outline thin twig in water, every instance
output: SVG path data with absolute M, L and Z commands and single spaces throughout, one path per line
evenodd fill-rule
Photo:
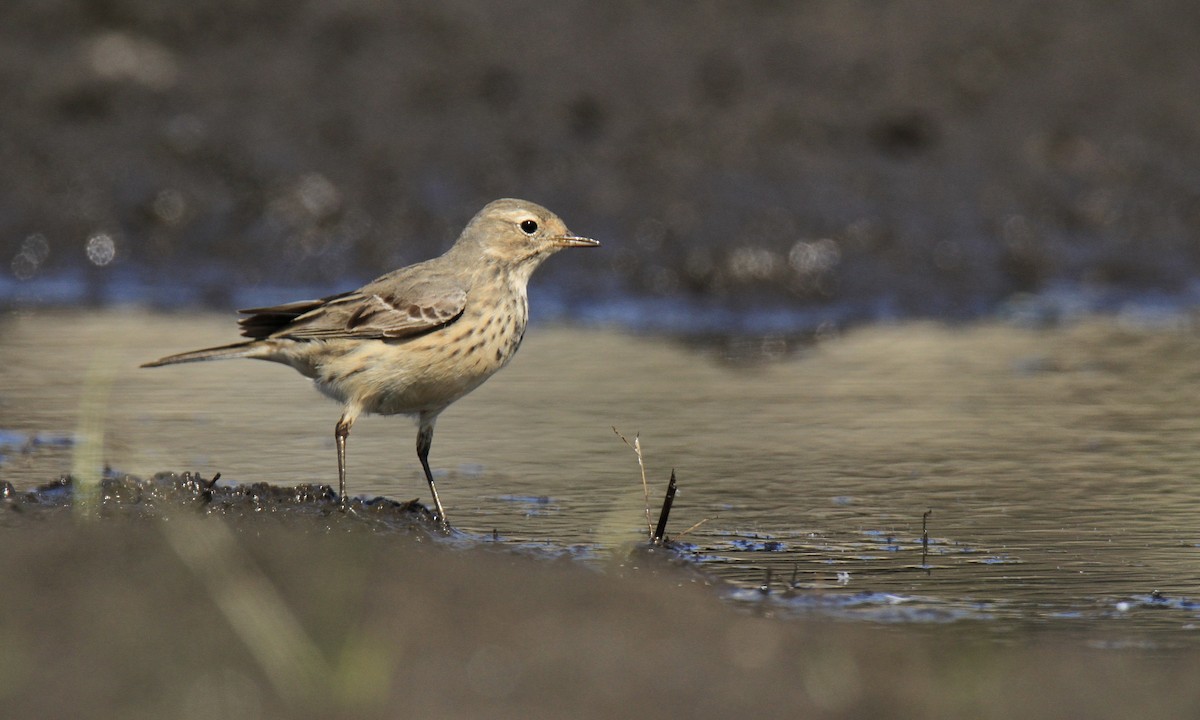
M 678 538 L 685 536 L 694 530 L 695 530 L 713 518 L 709 517 L 710 518 L 705 518 L 697 522 L 687 529 L 676 536 Z
M 644 500 L 645 518 L 648 535 L 653 541 L 654 533 L 651 523 L 649 505 L 649 493 L 645 467 L 640 442 L 640 433 L 635 434 L 635 438 L 632 444 L 625 438 L 615 426 L 611 426 L 614 432 L 627 446 L 631 447 L 637 456 L 644 493 Z
M 928 520 L 932 513 L 932 508 L 930 508 L 922 515 L 922 566 L 925 570 L 926 574 L 930 574 L 931 570 L 927 560 L 928 554 L 929 539 L 927 527 Z
M 221 472 L 216 472 L 211 480 L 205 481 L 201 478 L 198 478 L 200 483 L 200 490 L 201 506 L 208 506 L 212 501 L 213 489 L 221 477 Z
M 659 517 L 657 525 L 651 539 L 654 544 L 658 544 L 662 543 L 665 537 L 665 532 L 669 516 L 677 489 L 677 485 L 675 469 L 673 467 L 670 477 L 668 486 Z
M 764 582 L 759 588 L 760 593 L 767 596 L 771 590 L 772 579 L 773 573 L 771 568 L 767 568 L 766 570 Z

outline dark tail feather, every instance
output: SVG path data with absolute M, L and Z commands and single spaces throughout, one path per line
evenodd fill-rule
M 145 368 L 184 363 L 252 356 L 258 341 L 247 341 L 223 346 L 209 348 L 172 355 L 140 365 Z
M 247 316 L 238 320 L 242 336 L 258 339 L 264 339 L 277 332 L 283 330 L 298 318 L 331 302 L 355 293 L 347 292 L 315 300 L 298 301 L 275 306 L 243 309 L 238 312 Z

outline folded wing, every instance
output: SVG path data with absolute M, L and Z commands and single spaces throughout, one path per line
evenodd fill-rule
M 242 335 L 253 339 L 278 338 L 307 339 L 374 338 L 378 339 L 401 338 L 426 333 L 456 321 L 465 308 L 467 289 L 455 281 L 434 279 L 406 282 L 401 278 L 386 276 L 358 290 L 317 300 L 294 302 L 276 306 L 246 309 L 239 312 L 249 315 L 239 321 Z

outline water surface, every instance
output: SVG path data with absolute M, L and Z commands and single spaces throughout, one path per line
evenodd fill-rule
M 534 326 L 512 365 L 440 418 L 431 458 L 450 517 L 465 533 L 543 548 L 546 552 L 598 557 L 645 534 L 645 502 L 636 455 L 612 430 L 641 443 L 655 513 L 672 468 L 681 482 L 669 532 L 690 544 L 706 568 L 742 588 L 735 596 L 774 613 L 816 613 L 875 621 L 972 623 L 999 637 L 1024 637 L 1027 632 L 1064 632 L 1090 643 L 1166 647 L 1200 642 L 1200 419 L 1194 399 L 1200 391 L 1199 336 L 1185 319 L 1153 326 L 1100 317 L 1064 328 L 1032 329 L 991 322 L 955 328 L 925 322 L 869 327 L 825 338 L 798 354 L 738 363 L 661 338 L 600 329 Z M 336 482 L 332 429 L 340 410 L 287 367 L 243 360 L 143 370 L 137 364 L 173 352 L 232 341 L 237 333 L 228 316 L 83 311 L 11 313 L 1 321 L 0 477 L 26 489 L 100 458 L 115 470 L 146 476 L 162 470 L 195 470 L 234 482 Z M 415 426 L 405 418 L 366 417 L 356 424 L 349 446 L 350 489 L 353 494 L 429 499 L 414 452 Z M 922 519 L 927 512 L 929 544 L 923 556 Z M 102 444 L 81 439 L 89 430 L 102 434 Z

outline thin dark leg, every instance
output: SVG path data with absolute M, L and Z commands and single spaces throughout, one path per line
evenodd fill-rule
M 349 504 L 346 489 L 346 446 L 349 433 L 354 421 L 353 417 L 343 415 L 335 427 L 335 441 L 337 452 L 339 488 L 339 498 L 342 511 L 348 510 Z
M 436 508 L 437 519 L 443 530 L 449 530 L 449 525 L 445 511 L 437 492 L 428 461 L 428 457 L 432 442 L 433 430 L 433 422 L 420 424 L 417 439 L 417 453 L 426 477 Z

